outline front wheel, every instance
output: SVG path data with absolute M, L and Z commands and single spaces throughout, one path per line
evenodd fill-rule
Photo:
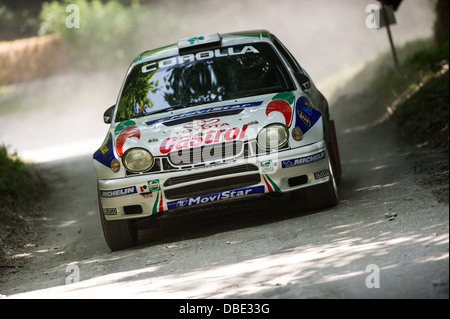
M 307 189 L 307 195 L 309 206 L 313 209 L 322 209 L 332 207 L 338 204 L 338 194 L 336 182 L 333 170 L 332 165 L 329 164 L 330 173 L 330 177 L 328 182 L 312 186 Z
M 107 221 L 103 213 L 101 203 L 99 198 L 99 209 L 102 227 L 104 235 L 105 240 L 109 248 L 113 251 L 129 248 L 134 246 L 137 244 L 138 234 L 138 229 L 133 220 L 123 220 Z

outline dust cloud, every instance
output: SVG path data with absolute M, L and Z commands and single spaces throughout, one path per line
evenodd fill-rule
M 151 9 L 158 13 L 142 23 L 142 28 L 136 32 L 124 46 L 131 45 L 136 48 L 136 55 L 128 57 L 130 62 L 140 52 L 173 43 L 179 39 L 203 34 L 260 29 L 266 29 L 276 34 L 309 73 L 318 87 L 329 98 L 338 90 L 346 90 L 340 86 L 358 71 L 363 69 L 365 62 L 382 53 L 390 50 L 386 29 L 368 29 L 365 24 L 367 16 L 366 8 L 371 2 L 379 5 L 378 1 L 347 0 L 343 1 L 327 0 L 314 1 L 302 0 L 236 0 L 220 1 L 220 0 L 155 1 Z M 107 125 L 102 122 L 103 111 L 114 103 L 129 64 L 118 64 L 113 70 L 88 72 L 73 69 L 52 77 L 0 89 L 0 100 L 2 107 L 0 117 L 0 141 L 27 160 L 39 162 L 92 153 L 100 146 L 107 131 Z M 408 0 L 402 2 L 396 14 L 397 24 L 391 27 L 395 45 L 401 45 L 413 39 L 431 37 L 434 20 L 434 0 Z M 5 105 L 10 111 L 2 111 Z
M 386 29 L 370 29 L 366 27 L 366 7 L 370 4 L 379 4 L 378 1 L 347 0 L 343 1 L 327 0 L 312 1 L 304 0 L 261 0 L 225 1 L 221 0 L 203 1 L 183 1 L 167 2 L 166 7 L 170 30 L 165 30 L 155 21 L 149 25 L 148 30 L 160 29 L 162 37 L 158 37 L 156 43 L 148 43 L 155 47 L 173 42 L 180 38 L 210 33 L 260 29 L 266 29 L 277 35 L 313 78 L 316 84 L 325 83 L 331 78 L 347 69 L 361 68 L 364 62 L 390 49 Z M 391 27 L 395 45 L 401 45 L 413 39 L 431 37 L 434 20 L 434 1 L 408 0 L 401 3 L 395 15 L 397 23 Z M 149 31 L 149 39 L 153 37 L 153 32 Z M 173 21 L 182 21 L 182 24 L 174 24 Z

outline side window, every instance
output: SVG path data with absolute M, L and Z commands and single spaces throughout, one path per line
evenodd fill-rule
M 273 37 L 273 41 L 276 47 L 280 52 L 289 64 L 289 65 L 295 73 L 296 72 L 304 73 L 303 70 L 299 64 L 292 55 L 280 41 L 274 36 Z

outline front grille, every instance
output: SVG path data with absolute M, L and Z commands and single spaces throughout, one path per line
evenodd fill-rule
M 232 142 L 214 144 L 193 148 L 183 149 L 169 153 L 168 158 L 172 166 L 177 167 L 184 167 L 188 165 L 195 165 L 205 163 L 213 163 L 220 162 L 239 157 L 243 154 L 244 148 L 244 143 L 241 141 L 234 141 Z
M 253 175 L 238 176 L 232 177 L 216 180 L 179 187 L 174 189 L 167 190 L 164 192 L 166 199 L 175 199 L 195 196 L 199 196 L 219 192 L 246 187 L 260 183 L 261 179 L 260 174 L 251 174 Z
M 165 172 L 205 167 L 212 164 L 217 164 L 240 159 L 245 159 L 260 155 L 268 154 L 269 152 L 259 147 L 256 141 L 235 141 L 217 144 L 207 145 L 201 147 L 179 150 L 181 151 L 173 151 L 166 156 L 160 157 L 155 157 L 155 162 L 152 168 L 144 172 L 126 172 L 127 176 Z M 288 143 L 276 151 L 282 151 L 290 148 L 289 143 Z
M 233 174 L 257 171 L 259 170 L 257 166 L 250 164 L 245 164 L 243 165 L 236 166 L 210 171 L 202 172 L 194 174 L 180 176 L 169 178 L 164 184 L 164 186 L 172 186 L 183 183 L 198 180 L 214 177 L 220 177 Z

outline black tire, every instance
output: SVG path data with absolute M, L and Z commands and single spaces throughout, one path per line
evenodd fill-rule
M 135 246 L 137 244 L 138 236 L 138 229 L 133 220 L 125 220 L 107 221 L 104 216 L 102 209 L 101 203 L 99 198 L 99 209 L 102 227 L 104 235 L 105 240 L 109 248 L 113 251 L 121 250 Z
M 338 204 L 338 194 L 336 181 L 334 175 L 333 169 L 329 161 L 330 174 L 330 178 L 328 182 L 320 184 L 310 187 L 306 189 L 308 202 L 310 207 L 314 210 L 323 209 L 327 208 L 332 207 Z
M 337 163 L 338 159 L 338 154 L 335 147 L 334 143 L 332 143 L 331 146 L 331 150 L 329 150 L 333 153 L 329 155 L 332 156 L 333 156 L 331 162 L 334 174 L 333 175 L 335 181 L 338 185 L 341 181 L 341 174 L 339 164 Z
M 334 174 L 335 181 L 339 184 L 341 182 L 342 170 L 340 158 L 338 145 L 336 131 L 334 121 L 330 121 L 330 131 L 329 143 L 330 143 L 328 148 L 330 153 L 331 161 Z

